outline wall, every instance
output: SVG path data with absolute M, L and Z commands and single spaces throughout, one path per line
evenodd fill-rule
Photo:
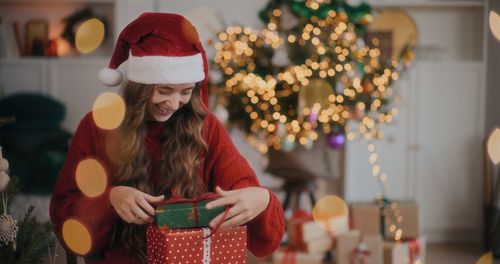
M 495 126 L 500 127 L 500 56 L 500 40 L 496 39 L 488 28 L 487 39 L 488 37 L 487 44 L 487 82 L 486 117 L 486 124 L 485 131 L 486 137 Z M 500 1 L 494 0 L 489 0 L 489 10 L 493 10 L 500 14 Z

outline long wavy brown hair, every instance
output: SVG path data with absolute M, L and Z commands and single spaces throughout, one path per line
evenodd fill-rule
M 199 163 L 207 151 L 207 146 L 202 137 L 202 126 L 206 114 L 200 94 L 201 84 L 197 83 L 192 93 L 190 101 L 179 109 L 167 120 L 160 137 L 161 147 L 161 155 L 158 164 L 153 164 L 159 168 L 160 184 L 156 185 L 152 182 L 151 168 L 152 164 L 145 148 L 144 141 L 147 131 L 147 125 L 146 121 L 148 100 L 152 96 L 155 86 L 142 84 L 129 81 L 122 92 L 126 107 L 126 112 L 124 120 L 118 131 L 118 142 L 116 154 L 118 158 L 117 172 L 114 176 L 114 184 L 130 186 L 151 195 L 157 195 L 164 194 L 167 198 L 171 196 L 173 190 L 181 197 L 189 198 L 196 197 L 206 191 L 199 177 Z M 122 240 L 135 259 L 141 262 L 146 262 L 145 227 L 120 221 L 116 235 L 121 235 Z

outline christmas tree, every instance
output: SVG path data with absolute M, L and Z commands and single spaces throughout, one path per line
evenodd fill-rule
M 8 214 L 8 207 L 15 196 L 19 191 L 19 183 L 18 178 L 14 177 L 11 179 L 7 173 L 9 165 L 8 161 L 2 157 L 2 149 L 0 146 L 0 194 L 2 201 L 0 208 L 0 257 L 1 263 L 10 264 L 22 264 L 43 263 L 43 257 L 49 254 L 55 243 L 55 237 L 52 231 L 52 227 L 50 223 L 43 224 L 39 222 L 33 214 L 34 207 L 30 206 L 23 219 L 19 222 Z M 0 117 L 0 133 L 2 127 L 15 121 L 13 117 Z
M 230 123 L 240 126 L 247 135 L 248 142 L 265 154 L 270 147 L 287 151 L 295 149 L 300 144 L 309 148 L 322 132 L 327 135 L 328 143 L 333 146 L 344 139 L 349 120 L 354 120 L 360 123 L 360 131 L 368 139 L 381 136 L 379 125 L 391 122 L 397 110 L 391 106 L 395 93 L 391 87 L 413 55 L 411 47 L 407 46 L 397 57 L 387 56 L 381 53 L 379 39 L 367 37 L 367 26 L 373 20 L 371 7 L 364 3 L 354 7 L 343 0 L 272 0 L 258 15 L 266 27 L 259 31 L 246 27 L 233 26 L 220 33 L 214 45 L 216 52 L 213 68 L 221 73 L 219 102 L 225 105 L 228 111 Z

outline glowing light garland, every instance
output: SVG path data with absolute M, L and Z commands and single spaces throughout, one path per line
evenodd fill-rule
M 300 144 L 309 148 L 318 138 L 318 133 L 345 133 L 348 140 L 353 140 L 358 134 L 368 141 L 373 174 L 380 181 L 383 190 L 378 199 L 387 193 L 387 174 L 383 173 L 377 161 L 377 154 L 372 140 L 384 136 L 378 127 L 384 124 L 391 123 L 398 110 L 390 104 L 396 97 L 391 84 L 399 79 L 400 74 L 413 57 L 413 53 L 409 46 L 398 58 L 382 58 L 379 40 L 375 38 L 367 46 L 359 35 L 363 33 L 363 29 L 372 19 L 370 12 L 356 12 L 348 5 L 340 6 L 328 0 L 308 0 L 301 4 L 291 1 L 289 5 L 297 21 L 296 26 L 286 29 L 281 25 L 287 21 L 291 21 L 291 17 L 284 17 L 287 12 L 285 4 L 275 6 L 269 5 L 260 16 L 266 20 L 266 28 L 259 31 L 246 27 L 233 26 L 220 33 L 214 45 L 216 51 L 214 62 L 216 67 L 222 75 L 221 94 L 229 111 L 229 121 L 240 125 L 246 133 L 249 144 L 265 154 L 270 147 L 277 149 L 294 149 L 287 146 Z M 389 208 L 385 208 L 382 213 L 389 224 L 389 230 L 396 240 L 400 240 L 403 231 L 398 226 L 403 220 L 396 203 L 391 203 Z M 308 100 L 305 94 L 308 89 L 321 89 L 326 92 L 313 95 Z M 286 53 L 282 63 L 275 63 L 274 58 L 284 48 Z M 358 122 L 358 131 L 350 131 L 349 120 Z

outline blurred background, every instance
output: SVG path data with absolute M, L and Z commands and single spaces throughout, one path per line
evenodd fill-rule
M 68 256 L 61 246 L 46 248 L 53 237 L 44 225 L 48 220 L 48 202 L 73 133 L 82 117 L 92 110 L 97 97 L 104 92 L 119 93 L 119 88 L 105 88 L 97 79 L 98 70 L 107 65 L 120 31 L 143 11 L 180 13 L 196 26 L 210 61 L 210 109 L 226 127 L 238 149 L 251 165 L 262 183 L 277 194 L 286 210 L 288 231 L 304 228 L 321 206 L 332 217 L 346 217 L 346 221 L 336 224 L 335 244 L 324 231 L 312 229 L 308 238 L 287 231 L 280 251 L 266 259 L 249 258 L 251 263 L 499 263 L 500 251 L 500 128 L 500 1 L 496 0 L 231 0 L 193 0 L 187 1 L 129 0 L 0 0 L 0 144 L 2 148 L 0 187 L 4 202 L 2 209 L 12 218 L 0 218 L 2 254 L 17 252 L 52 263 L 83 262 Z M 34 233 L 35 229 L 42 238 L 33 252 L 23 252 L 23 247 L 13 248 L 9 241 L 13 234 Z M 25 213 L 33 205 L 31 228 L 14 228 L 11 219 L 27 224 Z

